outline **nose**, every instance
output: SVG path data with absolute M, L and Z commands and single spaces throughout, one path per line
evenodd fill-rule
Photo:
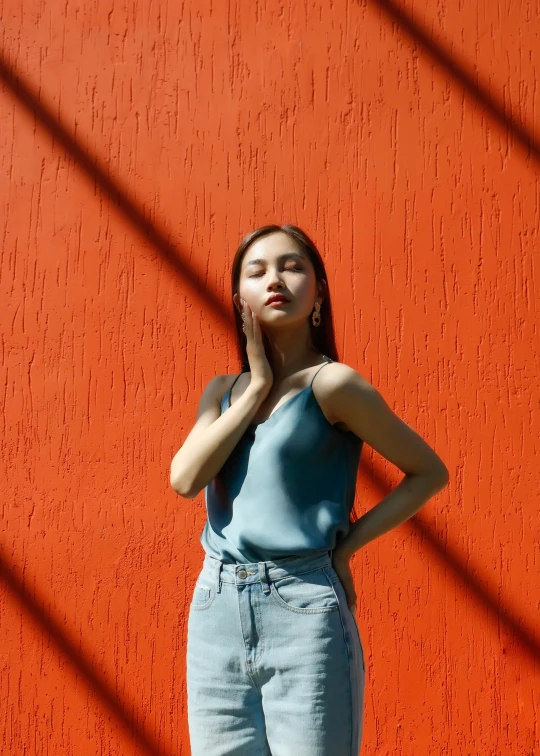
M 272 276 L 270 276 L 270 280 L 267 287 L 269 291 L 270 290 L 271 290 L 277 286 L 281 288 L 283 288 L 283 283 L 278 274 L 276 273 Z

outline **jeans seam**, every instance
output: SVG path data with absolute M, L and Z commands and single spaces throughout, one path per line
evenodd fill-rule
M 357 719 L 358 713 L 353 710 L 353 700 L 354 696 L 352 686 L 352 666 L 354 662 L 354 656 L 353 651 L 347 639 L 347 632 L 343 616 L 342 608 L 339 603 L 339 599 L 333 582 L 332 584 L 332 588 L 338 600 L 339 615 L 343 633 L 343 638 L 345 646 L 349 668 L 349 682 L 350 728 L 350 752 L 351 756 L 357 756 L 353 752 L 353 744 L 355 732 L 355 726 L 357 726 Z
M 263 624 L 260 605 L 258 598 L 255 598 L 255 608 L 258 624 L 261 631 L 259 634 L 259 652 L 253 663 L 254 667 L 260 664 L 265 648 L 264 636 L 262 632 L 263 628 Z M 261 587 L 261 593 L 263 593 L 262 586 Z
M 234 598 L 238 612 L 239 620 L 240 631 L 242 639 L 242 644 L 244 651 L 244 655 L 247 673 L 249 677 L 253 684 L 260 693 L 263 693 L 255 678 L 253 674 L 253 666 L 249 660 L 247 654 L 247 650 L 244 638 L 244 628 L 242 622 L 242 613 L 240 609 L 240 603 L 238 591 L 235 591 Z

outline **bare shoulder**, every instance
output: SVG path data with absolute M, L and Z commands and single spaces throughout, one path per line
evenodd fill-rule
M 235 382 L 240 373 L 232 373 L 230 374 L 218 374 L 209 380 L 206 385 L 201 398 L 206 403 L 213 403 L 220 407 L 223 398 Z
M 328 390 L 337 391 L 343 390 L 353 385 L 364 387 L 368 390 L 374 388 L 370 382 L 355 369 L 345 363 L 335 361 L 327 365 L 324 371 L 321 371 L 321 376 L 320 385 L 324 380 Z
M 204 428 L 220 416 L 222 399 L 233 383 L 238 374 L 217 374 L 207 380 L 203 390 L 199 399 L 194 429 Z
M 330 422 L 343 430 L 352 430 L 348 423 L 344 409 L 347 405 L 347 400 L 351 390 L 365 391 L 367 396 L 370 391 L 377 391 L 358 371 L 345 363 L 335 361 L 327 364 L 314 381 L 313 389 L 317 399 L 326 416 Z
M 220 401 L 222 400 L 225 395 L 232 387 L 236 380 L 239 376 L 239 373 L 234 373 L 230 374 L 224 374 L 220 376 L 221 380 L 219 397 Z
M 219 406 L 220 395 L 222 395 L 224 383 L 226 376 L 219 374 L 208 379 L 205 384 L 199 399 L 198 414 L 199 415 L 216 405 Z
M 219 417 L 221 409 L 220 404 L 224 389 L 223 388 L 227 376 L 221 375 L 216 375 L 208 379 L 200 396 L 197 409 L 195 422 L 190 431 L 186 439 L 207 427 Z
M 436 478 L 446 485 L 449 476 L 448 471 L 442 460 L 423 438 L 409 425 L 394 413 L 380 391 L 357 371 L 344 363 L 334 363 L 322 370 L 317 389 L 327 415 L 335 424 L 345 424 L 346 427 L 406 474 L 415 474 L 424 473 Z

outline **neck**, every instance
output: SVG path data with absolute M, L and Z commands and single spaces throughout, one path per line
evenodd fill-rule
M 267 346 L 267 356 L 275 379 L 279 380 L 295 373 L 302 369 L 312 366 L 319 352 L 312 345 L 308 323 L 303 323 L 299 327 L 282 331 L 266 332 Z

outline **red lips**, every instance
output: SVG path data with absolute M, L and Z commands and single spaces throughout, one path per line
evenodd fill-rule
M 269 297 L 265 304 L 267 305 L 275 301 L 279 301 L 288 302 L 288 298 L 283 295 L 274 294 Z

